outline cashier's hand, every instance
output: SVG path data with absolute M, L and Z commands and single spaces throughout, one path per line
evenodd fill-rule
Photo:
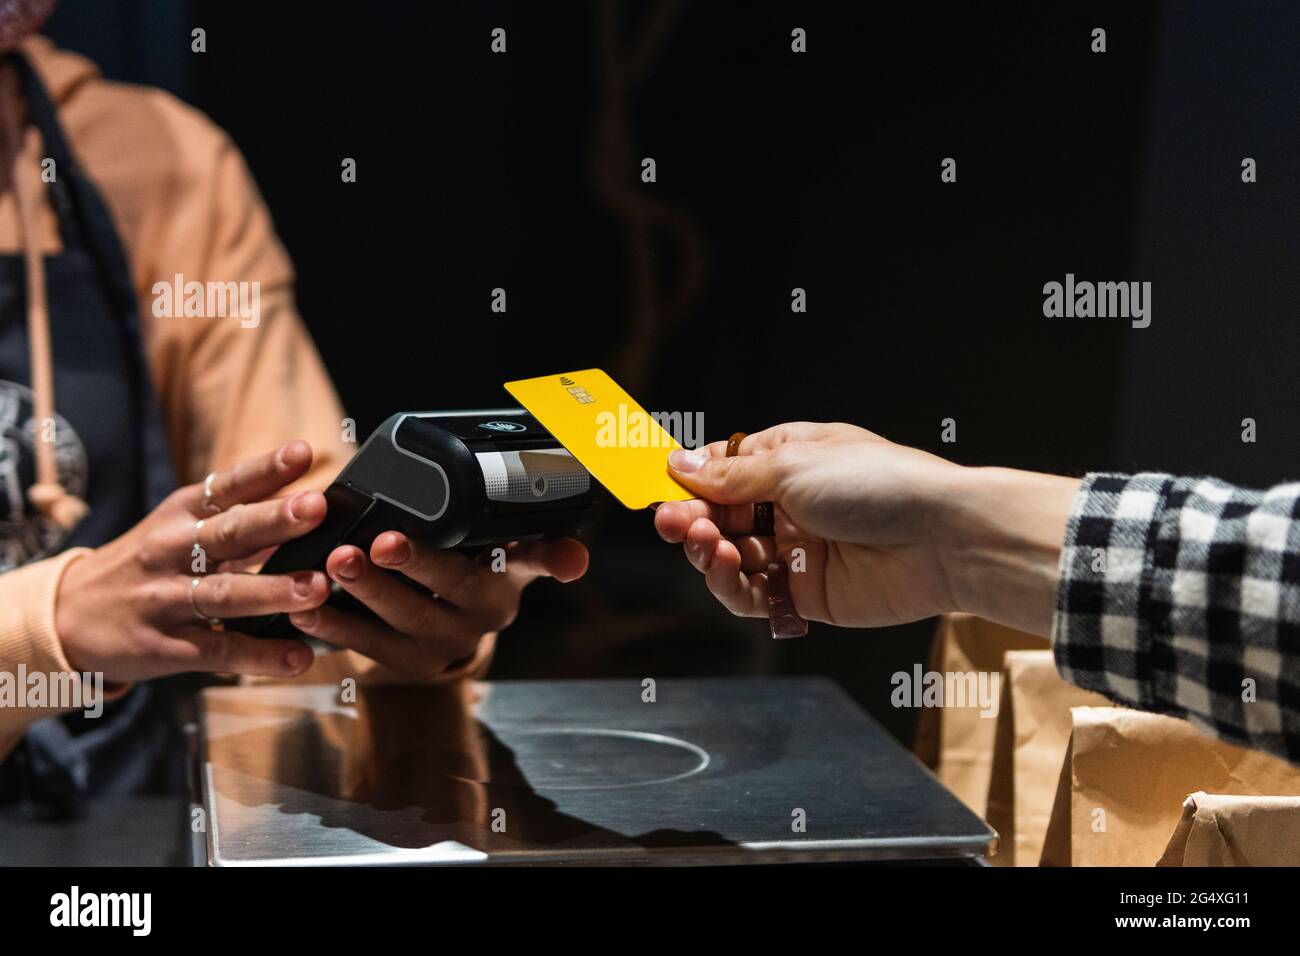
M 1033 632 L 1047 634 L 1054 604 L 1057 559 L 1078 480 L 1004 469 L 963 467 L 848 424 L 788 423 L 745 437 L 736 456 L 725 458 L 725 441 L 694 451 L 674 451 L 669 462 L 674 477 L 701 498 L 659 505 L 654 525 L 665 540 L 683 543 L 688 560 L 703 574 L 711 591 L 724 606 L 740 616 L 767 616 L 765 567 L 774 560 L 787 561 L 791 594 L 801 617 L 845 626 L 871 627 L 911 621 L 950 611 L 966 611 Z M 753 536 L 753 502 L 774 502 L 774 537 Z
M 435 680 L 473 660 L 484 637 L 508 626 L 516 616 L 523 587 L 541 575 L 567 582 L 581 577 L 587 569 L 588 551 L 579 541 L 568 539 L 514 543 L 506 547 L 504 570 L 493 570 L 488 553 L 480 561 L 457 552 L 426 547 L 394 530 L 378 535 L 368 553 L 352 545 L 341 546 L 332 552 L 326 563 L 328 576 L 378 615 L 378 621 L 325 606 L 292 614 L 289 619 L 298 629 L 334 645 L 355 650 L 406 680 Z M 385 572 L 392 569 L 429 589 L 435 596 L 423 594 Z
M 289 678 L 306 670 L 314 659 L 310 648 L 299 640 L 259 639 L 232 631 L 211 630 L 204 620 L 297 611 L 318 606 L 329 596 L 329 583 L 323 572 L 306 571 L 283 575 L 256 575 L 245 572 L 262 563 L 274 548 L 315 528 L 326 515 L 326 500 L 320 492 L 304 491 L 287 497 L 273 497 L 306 474 L 313 458 L 309 444 L 297 441 L 213 475 L 209 499 L 201 482 L 180 488 L 122 536 L 71 561 L 64 570 L 57 591 L 55 625 L 65 656 L 75 671 L 103 672 L 105 680 L 116 684 L 188 671 L 203 671 Z

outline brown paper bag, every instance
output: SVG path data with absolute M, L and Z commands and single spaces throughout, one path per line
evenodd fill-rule
M 1116 707 L 1077 707 L 1072 710 L 1073 725 L 1068 764 L 1063 770 L 1063 779 L 1068 773 L 1068 799 L 1063 787 L 1058 791 L 1042 859 L 1047 865 L 1068 860 L 1074 865 L 1153 865 L 1163 857 L 1182 818 L 1186 795 L 1200 791 L 1248 796 L 1300 796 L 1300 769 L 1277 757 L 1218 741 L 1198 732 L 1185 720 Z
M 1041 866 L 1067 867 L 1072 865 L 1071 852 L 1071 817 L 1070 813 L 1072 782 L 1072 736 L 1067 745 L 1062 765 L 1060 769 L 1050 817 L 1046 831 L 1040 861 Z
M 1196 792 L 1184 801 L 1182 815 L 1158 865 L 1163 866 L 1300 866 L 1300 796 L 1254 796 L 1211 794 Z
M 939 779 L 976 813 L 983 817 L 986 813 L 997 719 L 981 717 L 978 708 L 924 708 L 920 714 L 914 751 L 919 758 L 934 770 Z M 1009 650 L 1048 647 L 1047 639 L 963 614 L 953 614 L 940 617 L 927 668 L 936 672 L 1001 672 L 1004 653 Z
M 1078 706 L 1105 706 L 1109 702 L 1101 695 L 1075 687 L 1059 677 L 1051 650 L 1008 650 L 1003 657 L 1002 702 L 999 709 L 985 819 L 1001 836 L 1000 852 L 992 861 L 997 865 L 1035 866 L 1039 863 L 1072 728 L 1071 708 Z

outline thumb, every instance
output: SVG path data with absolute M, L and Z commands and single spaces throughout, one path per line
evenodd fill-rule
M 775 499 L 778 483 L 778 467 L 773 454 L 769 452 L 730 457 L 714 457 L 701 450 L 676 450 L 669 457 L 669 473 L 681 484 L 704 499 L 719 504 L 747 504 Z
M 509 548 L 509 569 L 533 577 L 543 575 L 552 577 L 564 583 L 576 580 L 585 574 L 589 561 L 588 551 L 582 543 L 572 538 L 517 542 Z

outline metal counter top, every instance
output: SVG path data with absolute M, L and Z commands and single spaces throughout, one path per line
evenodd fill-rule
M 207 818 L 208 862 L 217 865 L 279 864 L 724 863 L 979 858 L 996 835 L 833 684 L 820 678 L 661 680 L 653 703 L 643 702 L 640 681 L 573 681 L 358 688 L 356 703 L 344 703 L 335 686 L 277 685 L 207 689 L 201 699 L 200 781 Z

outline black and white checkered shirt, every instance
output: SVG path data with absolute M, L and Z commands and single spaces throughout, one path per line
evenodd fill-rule
M 1247 490 L 1213 479 L 1144 473 L 1135 475 L 1089 474 L 1075 499 L 1063 549 L 1052 639 L 1057 666 L 1064 678 L 1128 706 L 1182 717 L 1214 736 L 1300 762 L 1300 482 L 1261 491 Z

